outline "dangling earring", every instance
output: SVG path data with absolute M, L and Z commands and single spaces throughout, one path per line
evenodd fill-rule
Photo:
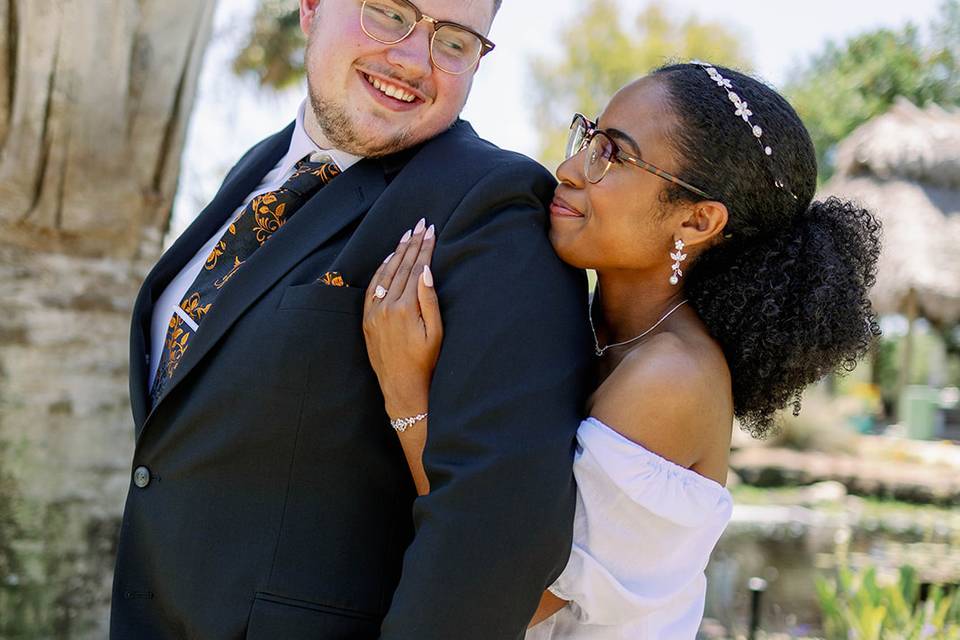
M 672 265 L 673 273 L 670 278 L 670 283 L 675 286 L 679 284 L 680 279 L 683 275 L 681 268 L 681 263 L 686 260 L 688 256 L 682 252 L 685 246 L 684 242 L 679 238 L 675 243 L 676 252 L 671 252 L 669 257 L 674 261 Z

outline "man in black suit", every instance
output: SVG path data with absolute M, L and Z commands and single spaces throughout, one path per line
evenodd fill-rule
M 295 123 L 252 148 L 229 173 L 216 196 L 150 272 L 135 303 L 131 340 L 131 389 L 136 445 L 117 558 L 111 618 L 113 640 L 340 639 L 494 640 L 520 638 L 543 590 L 561 571 L 569 554 L 574 492 L 570 453 L 584 398 L 588 353 L 584 276 L 558 261 L 547 239 L 546 205 L 552 197 L 554 180 L 535 162 L 482 141 L 458 115 L 463 107 L 499 1 L 493 0 L 350 0 L 300 0 L 310 94 Z M 424 460 L 433 491 L 418 500 L 399 444 L 384 412 L 382 395 L 366 357 L 361 321 L 365 287 L 380 263 L 421 216 L 437 227 L 433 267 L 446 333 L 430 396 L 430 432 Z

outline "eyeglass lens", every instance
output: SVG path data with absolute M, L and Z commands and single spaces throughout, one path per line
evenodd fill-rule
M 361 14 L 362 26 L 371 37 L 386 44 L 395 44 L 407 37 L 416 26 L 418 18 L 416 10 L 410 5 L 392 0 L 367 0 L 363 5 Z M 443 70 L 455 74 L 466 72 L 478 61 L 483 47 L 481 40 L 473 33 L 452 25 L 441 25 L 435 32 L 431 40 L 431 53 L 434 63 Z
M 586 135 L 586 127 L 581 118 L 577 118 L 572 122 L 565 152 L 565 157 L 569 158 L 578 153 L 582 148 Z
M 586 179 L 592 183 L 596 183 L 603 179 L 610 167 L 615 153 L 615 146 L 608 136 L 596 130 L 592 135 L 588 135 L 587 124 L 583 119 L 578 117 L 572 123 L 566 150 L 566 157 L 569 158 L 581 152 L 586 144 L 587 152 L 584 162 L 584 168 Z
M 592 183 L 596 183 L 603 179 L 610 167 L 614 159 L 615 149 L 613 142 L 603 133 L 599 132 L 595 132 L 587 148 L 586 169 L 586 177 Z

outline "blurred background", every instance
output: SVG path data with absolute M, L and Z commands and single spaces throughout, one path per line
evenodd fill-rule
M 465 115 L 483 137 L 557 167 L 571 113 L 597 114 L 616 88 L 669 60 L 699 58 L 753 72 L 783 92 L 802 115 L 818 147 L 822 196 L 835 194 L 865 202 L 884 222 L 884 250 L 873 298 L 884 329 L 869 358 L 848 375 L 825 379 L 806 392 L 800 416 L 784 415 L 777 434 L 762 442 L 737 434 L 729 483 L 737 502 L 734 518 L 708 567 L 709 591 L 702 638 L 960 638 L 960 446 L 960 0 L 808 0 L 802 3 L 611 0 L 506 0 L 491 35 L 499 48 L 482 62 Z M 116 534 L 129 478 L 133 441 L 127 390 L 127 342 L 130 310 L 140 282 L 166 246 L 182 232 L 212 196 L 226 171 L 250 145 L 292 121 L 303 96 L 302 41 L 293 0 L 0 0 L 0 419 L 0 640 L 105 638 Z

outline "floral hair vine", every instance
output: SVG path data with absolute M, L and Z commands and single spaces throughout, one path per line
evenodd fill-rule
M 754 114 L 749 108 L 747 101 L 743 100 L 733 89 L 731 81 L 723 77 L 713 65 L 699 60 L 694 60 L 690 63 L 703 67 L 712 80 L 721 88 L 726 90 L 729 99 L 735 108 L 734 115 L 741 118 L 750 128 L 754 137 L 762 149 L 765 155 L 769 157 L 773 155 L 773 150 L 771 146 L 765 144 L 762 139 L 764 133 L 761 127 L 752 123 L 750 118 Z M 781 180 L 775 178 L 774 182 L 776 186 L 797 200 L 800 200 L 794 193 L 787 188 Z

